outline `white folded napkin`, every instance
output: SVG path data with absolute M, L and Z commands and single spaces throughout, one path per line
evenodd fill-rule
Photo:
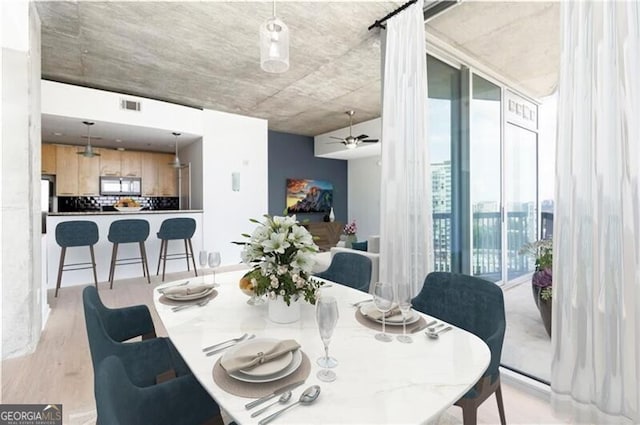
M 193 285 L 177 286 L 168 288 L 163 290 L 163 294 L 167 295 L 176 296 L 185 296 L 202 293 L 203 292 L 214 287 L 214 284 L 201 284 L 199 285 Z
M 383 314 L 383 313 L 378 310 L 379 309 L 370 308 L 368 312 L 367 310 L 365 315 L 375 320 L 382 320 Z M 384 314 L 384 317 L 387 318 L 401 314 L 401 312 L 398 306 L 396 305 L 390 310 Z
M 301 347 L 295 340 L 289 339 L 276 342 L 267 347 L 263 348 L 261 352 L 234 356 L 223 357 L 221 361 L 221 365 L 229 374 L 241 370 L 247 370 L 275 359 Z

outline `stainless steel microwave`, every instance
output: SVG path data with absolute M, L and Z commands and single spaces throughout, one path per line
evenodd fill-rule
M 141 196 L 141 178 L 135 177 L 116 177 L 100 176 L 100 195 L 116 195 Z

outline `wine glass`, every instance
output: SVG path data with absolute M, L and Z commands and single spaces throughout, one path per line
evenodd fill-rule
M 207 266 L 208 256 L 208 252 L 205 250 L 201 250 L 199 253 L 199 263 L 202 269 Z M 202 271 L 203 275 L 203 283 L 204 281 L 204 270 Z
M 388 342 L 392 341 L 392 338 L 386 334 L 386 322 L 385 324 L 386 314 L 392 309 L 393 303 L 393 287 L 390 283 L 384 282 L 377 282 L 374 287 L 374 305 L 382 314 L 382 332 L 375 335 L 376 339 L 383 342 Z
M 410 336 L 406 335 L 406 321 L 411 308 L 411 297 L 412 293 L 410 285 L 402 283 L 397 285 L 396 292 L 396 299 L 397 303 L 402 315 L 403 323 L 403 331 L 402 335 L 397 336 L 397 340 L 403 343 L 411 343 L 414 341 Z
M 216 251 L 209 253 L 208 258 L 208 263 L 209 267 L 213 269 L 213 283 L 215 283 L 215 268 L 219 266 L 221 263 L 221 259 L 220 252 L 214 252 Z
M 317 373 L 317 378 L 325 382 L 333 382 L 336 378 L 336 373 L 328 369 L 337 366 L 338 362 L 335 358 L 329 357 L 328 347 L 339 316 L 337 302 L 336 298 L 331 296 L 320 296 L 316 302 L 316 319 L 318 324 L 320 336 L 324 346 L 325 355 L 317 360 L 317 364 L 324 368 Z

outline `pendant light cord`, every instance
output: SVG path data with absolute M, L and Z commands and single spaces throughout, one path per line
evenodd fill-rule
M 275 19 L 276 15 L 276 0 L 273 0 L 273 16 Z

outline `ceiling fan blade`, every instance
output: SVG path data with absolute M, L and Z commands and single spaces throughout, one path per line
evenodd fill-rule
M 356 139 L 361 139 L 359 140 L 366 139 L 368 136 L 369 138 L 369 136 L 365 134 L 362 134 L 358 136 L 357 135 Z
M 344 138 L 337 137 L 333 136 L 330 136 L 330 138 L 340 140 L 344 140 Z
M 345 142 L 344 141 L 341 141 L 337 142 L 326 142 L 326 144 L 345 144 Z
M 376 139 L 371 139 L 367 140 L 361 140 L 362 143 L 376 143 L 380 140 Z

